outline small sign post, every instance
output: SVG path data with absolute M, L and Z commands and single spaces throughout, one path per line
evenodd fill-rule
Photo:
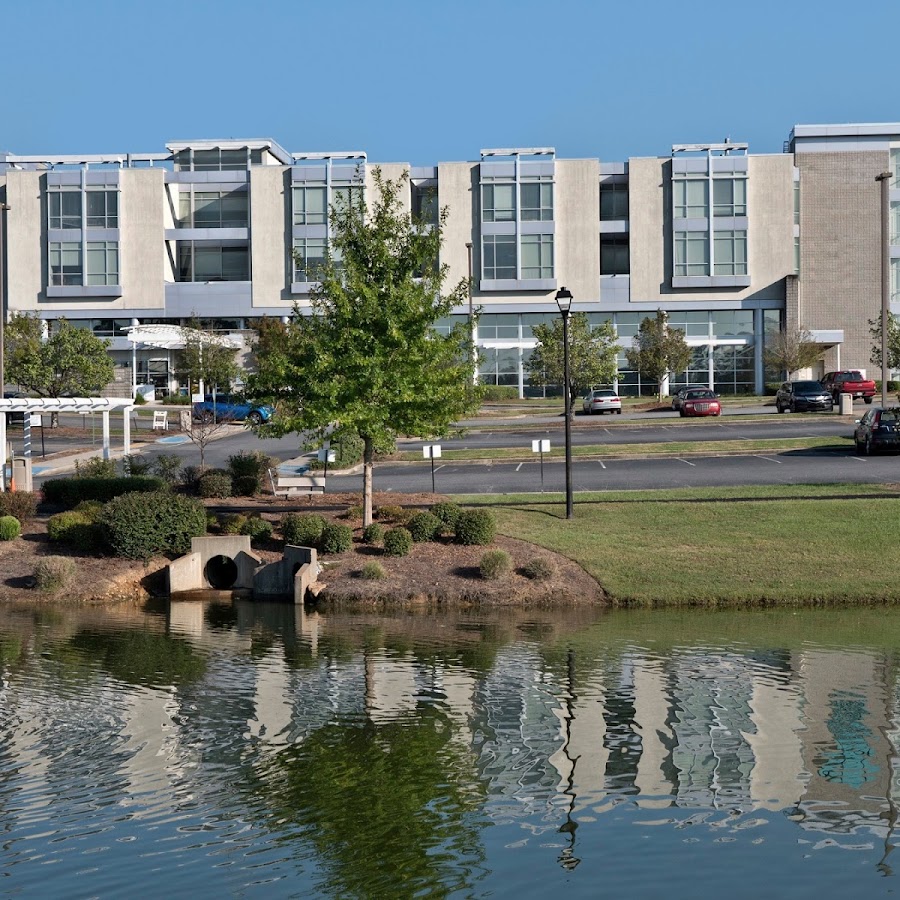
M 550 442 L 548 439 L 532 440 L 532 452 L 540 454 L 541 491 L 544 492 L 544 480 L 543 457 L 544 452 L 550 452 Z
M 441 458 L 441 445 L 437 444 L 432 445 L 423 445 L 423 457 L 431 460 L 432 492 L 436 494 L 435 485 L 435 479 L 434 458 Z
M 323 476 L 327 478 L 328 464 L 330 462 L 334 462 L 336 458 L 334 450 L 330 449 L 330 442 L 327 442 L 324 447 L 318 450 L 317 457 L 320 462 L 324 462 L 324 469 Z
M 35 428 L 40 428 L 41 441 L 42 447 L 42 459 L 46 456 L 45 450 L 44 433 L 42 425 L 42 416 L 39 414 L 32 414 L 28 415 L 30 427 Z

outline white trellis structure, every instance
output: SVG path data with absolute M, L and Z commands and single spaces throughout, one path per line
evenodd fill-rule
M 132 399 L 90 397 L 85 398 L 0 398 L 0 451 L 2 451 L 3 465 L 0 471 L 0 490 L 5 490 L 5 469 L 8 458 L 7 447 L 7 413 L 23 413 L 26 433 L 26 444 L 30 444 L 30 415 L 56 413 L 76 413 L 82 415 L 99 412 L 102 416 L 102 455 L 104 459 L 110 459 L 110 413 L 121 410 L 123 417 L 123 451 L 126 455 L 130 453 L 131 412 L 135 409 Z

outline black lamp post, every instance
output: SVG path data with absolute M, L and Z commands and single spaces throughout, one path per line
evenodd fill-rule
M 888 381 L 890 368 L 888 364 L 888 325 L 890 314 L 890 232 L 888 219 L 890 208 L 890 183 L 892 176 L 892 172 L 886 172 L 878 175 L 875 180 L 880 182 L 881 228 L 881 261 L 882 265 L 881 290 L 881 354 L 882 406 L 887 407 Z
M 568 328 L 568 320 L 574 295 L 564 286 L 558 290 L 555 298 L 563 320 L 563 360 L 565 427 L 565 470 L 566 492 L 566 519 L 574 519 L 572 479 L 572 452 L 570 402 L 569 347 Z

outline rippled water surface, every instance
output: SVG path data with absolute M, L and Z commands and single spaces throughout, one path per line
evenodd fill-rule
M 858 897 L 898 892 L 898 743 L 900 739 L 900 610 L 711 613 L 531 611 L 489 615 L 307 615 L 291 606 L 192 602 L 158 608 L 0 608 L 0 893 L 71 897 L 131 895 L 354 897 L 576 897 Z

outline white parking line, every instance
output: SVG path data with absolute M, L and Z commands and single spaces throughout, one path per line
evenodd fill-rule
M 604 470 L 607 468 L 602 460 L 597 460 L 597 461 Z
M 514 471 L 518 472 L 524 464 L 525 463 L 520 463 L 516 468 L 516 470 Z
M 769 461 L 778 464 L 783 464 L 778 460 L 770 457 L 764 456 L 757 456 L 756 458 Z
M 445 467 L 447 465 L 445 464 L 440 464 L 442 465 L 438 465 L 434 470 L 434 472 L 436 472 Z
M 868 461 L 868 460 L 862 457 L 855 456 L 851 456 L 850 458 L 857 461 L 862 462 L 864 463 Z
M 690 466 L 695 467 L 696 467 L 696 464 L 682 458 L 676 458 L 677 460 L 685 463 Z

